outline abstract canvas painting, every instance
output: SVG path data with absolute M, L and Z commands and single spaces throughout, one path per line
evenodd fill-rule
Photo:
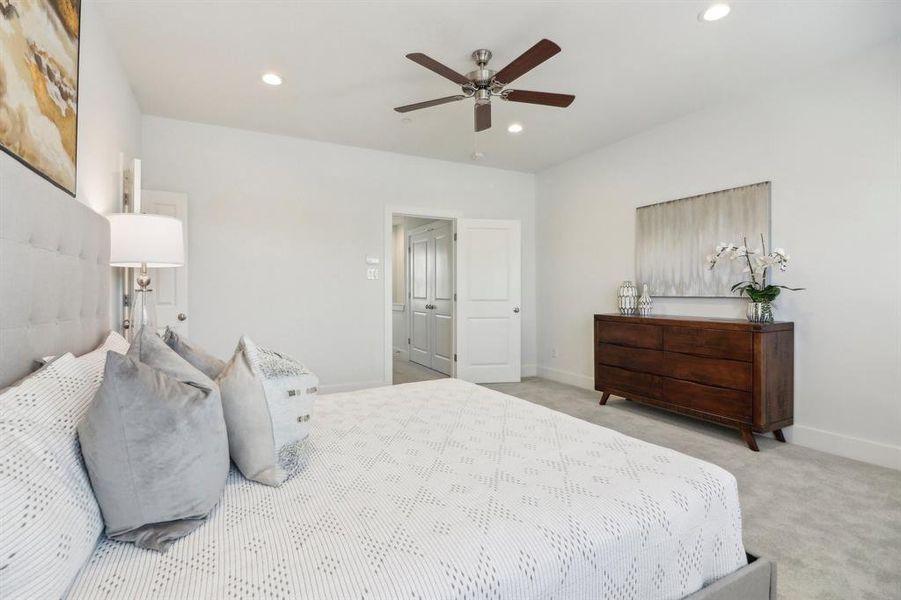
M 636 210 L 636 277 L 639 284 L 648 284 L 651 296 L 704 297 L 718 297 L 735 296 L 730 290 L 732 285 L 744 279 L 743 264 L 723 265 L 714 270 L 709 270 L 705 257 L 714 253 L 716 245 L 721 242 L 734 242 L 741 244 L 746 237 L 750 248 L 760 248 L 762 234 L 769 250 L 770 244 L 770 181 L 642 207 Z
M 0 147 L 26 165 L 68 193 L 75 195 L 76 181 L 77 120 L 80 13 L 81 0 L 0 0 Z

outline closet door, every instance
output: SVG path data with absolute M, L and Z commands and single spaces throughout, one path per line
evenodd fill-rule
M 430 315 L 431 298 L 430 281 L 434 280 L 433 271 L 434 267 L 434 242 L 428 231 L 413 231 L 409 237 L 410 266 L 410 361 L 432 368 L 431 354 L 432 341 Z
M 453 323 L 454 301 L 454 245 L 452 225 L 450 221 L 437 221 L 412 231 L 409 237 L 411 268 L 411 283 L 410 360 L 448 375 L 452 374 L 454 328 Z
M 429 259 L 434 262 L 431 269 L 432 280 L 430 318 L 430 354 L 431 368 L 448 375 L 452 374 L 453 358 L 453 341 L 454 331 L 453 322 L 454 268 L 454 246 L 451 222 L 445 221 L 430 231 L 431 237 L 430 244 L 433 249 Z

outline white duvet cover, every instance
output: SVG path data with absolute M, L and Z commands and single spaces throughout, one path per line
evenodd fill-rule
M 233 468 L 221 501 L 206 524 L 162 554 L 103 539 L 68 594 L 72 598 L 254 599 L 258 598 L 361 599 L 528 598 L 634 599 L 680 598 L 747 564 L 741 537 L 741 518 L 735 478 L 719 467 L 510 396 L 457 380 L 447 379 L 319 397 L 304 468 L 278 489 L 247 481 Z

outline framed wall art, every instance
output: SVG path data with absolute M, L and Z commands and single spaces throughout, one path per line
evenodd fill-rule
M 0 148 L 58 187 L 74 196 L 76 190 L 79 47 L 81 0 L 0 0 Z
M 706 259 L 721 241 L 741 243 L 742 238 L 747 238 L 749 248 L 759 248 L 763 234 L 768 248 L 770 243 L 770 216 L 771 186 L 770 181 L 641 207 L 636 210 L 636 280 L 649 285 L 650 296 L 695 297 L 735 297 L 729 288 L 741 278 L 743 263 L 716 270 L 709 269 Z

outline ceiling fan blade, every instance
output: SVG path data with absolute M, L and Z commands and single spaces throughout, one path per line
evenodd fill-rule
M 403 113 L 435 106 L 461 100 L 467 97 L 464 95 L 457 95 L 406 105 L 394 108 L 395 111 Z
M 467 85 L 471 83 L 465 76 L 444 65 L 424 54 L 419 53 L 406 54 L 406 58 L 460 85 Z
M 569 106 L 575 99 L 575 95 L 553 93 L 519 90 L 511 90 L 505 92 L 502 97 L 509 101 L 527 103 L 551 106 L 564 108 Z
M 486 103 L 484 104 L 476 104 L 474 110 L 474 117 L 475 131 L 478 132 L 491 128 L 491 103 Z
M 561 51 L 560 47 L 551 40 L 543 39 L 526 51 L 508 65 L 495 74 L 494 80 L 505 85 L 512 83 L 513 81 Z

